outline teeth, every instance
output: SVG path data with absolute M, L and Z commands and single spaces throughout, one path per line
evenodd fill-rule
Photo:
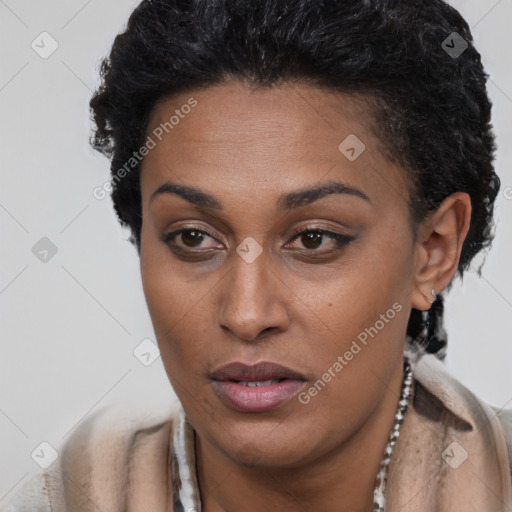
M 273 380 L 257 381 L 240 381 L 236 383 L 242 385 L 249 387 L 255 387 L 269 385 L 275 384 L 279 382 L 279 379 L 271 379 Z

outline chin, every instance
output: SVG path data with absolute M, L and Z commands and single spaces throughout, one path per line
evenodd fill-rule
M 217 439 L 217 446 L 224 454 L 238 464 L 250 468 L 291 468 L 299 466 L 307 458 L 307 454 L 312 450 L 312 436 L 306 432 L 295 431 L 289 423 L 280 425 L 273 422 L 271 424 L 261 425 L 254 424 L 235 430 L 226 427 L 227 434 L 221 439 Z
M 229 447 L 229 451 L 225 454 L 239 465 L 247 468 L 260 469 L 282 468 L 282 469 L 298 467 L 302 459 L 302 454 L 298 453 L 296 444 L 290 447 L 282 446 L 277 447 L 273 445 L 271 446 L 263 441 L 256 443 L 248 442 L 238 450 L 234 450 L 233 447 Z

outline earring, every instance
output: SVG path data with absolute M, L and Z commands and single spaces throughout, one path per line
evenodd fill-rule
M 431 294 L 432 292 L 433 299 L 432 301 L 428 301 L 432 304 L 435 302 L 436 298 L 436 294 L 434 289 L 432 289 Z

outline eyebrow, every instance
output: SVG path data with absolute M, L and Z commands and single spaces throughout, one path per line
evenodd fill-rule
M 278 198 L 276 205 L 278 213 L 283 213 L 290 210 L 308 205 L 325 197 L 332 194 L 346 194 L 358 197 L 371 203 L 369 197 L 357 188 L 337 181 L 329 181 L 312 188 L 304 188 L 284 194 Z M 204 209 L 221 210 L 222 206 L 221 202 L 211 195 L 194 186 L 182 185 L 166 182 L 157 188 L 151 195 L 150 202 L 157 196 L 163 194 L 172 194 L 180 197 L 193 205 Z

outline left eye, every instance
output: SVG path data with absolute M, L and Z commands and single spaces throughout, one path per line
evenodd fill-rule
M 351 237 L 326 230 L 316 229 L 307 229 L 309 230 L 304 230 L 298 233 L 294 236 L 293 240 L 300 239 L 306 250 L 316 250 L 322 246 L 323 240 L 326 237 L 330 239 L 333 243 L 331 249 L 338 249 L 348 244 L 352 239 Z M 329 248 L 325 249 L 329 251 Z

